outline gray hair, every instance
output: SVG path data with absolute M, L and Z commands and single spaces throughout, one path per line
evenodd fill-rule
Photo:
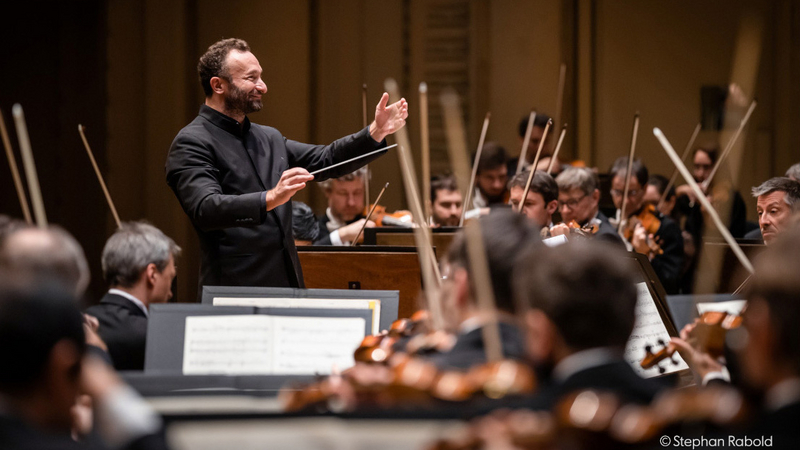
M 52 225 L 45 229 L 29 227 L 20 228 L 9 233 L 3 242 L 0 252 L 0 266 L 24 277 L 29 276 L 33 282 L 41 282 L 43 278 L 56 282 L 72 292 L 77 298 L 83 296 L 90 280 L 90 274 L 87 261 L 82 247 L 72 235 L 62 228 L 56 225 Z
M 361 167 L 355 171 L 338 178 L 334 178 L 325 180 L 318 183 L 321 188 L 326 191 L 332 188 L 332 180 L 343 181 L 352 181 L 358 178 L 362 179 L 362 180 L 369 176 L 368 169 L 367 167 Z
M 154 264 L 159 271 L 164 271 L 171 257 L 176 258 L 180 255 L 181 249 L 174 241 L 157 228 L 144 222 L 125 222 L 107 241 L 102 253 L 102 268 L 105 279 L 112 286 L 131 287 L 135 285 L 142 273 L 150 263 Z
M 556 177 L 556 181 L 560 191 L 565 192 L 579 187 L 583 193 L 590 196 L 598 187 L 598 182 L 596 174 L 589 168 L 569 167 Z
M 752 188 L 752 193 L 753 197 L 758 197 L 769 194 L 776 191 L 781 191 L 785 193 L 784 199 L 785 203 L 791 207 L 795 211 L 800 210 L 800 182 L 791 179 L 786 177 L 775 177 L 766 181 L 757 187 Z
M 793 165 L 786 171 L 785 176 L 793 179 L 797 181 L 800 181 L 800 163 L 797 163 Z

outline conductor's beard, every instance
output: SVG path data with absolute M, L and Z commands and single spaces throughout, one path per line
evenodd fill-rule
M 247 92 L 238 88 L 235 84 L 231 83 L 229 93 L 225 98 L 224 102 L 227 111 L 232 112 L 239 112 L 245 115 L 262 110 L 263 105 L 259 94 L 255 89 L 251 92 Z M 259 98 L 253 97 L 258 94 Z

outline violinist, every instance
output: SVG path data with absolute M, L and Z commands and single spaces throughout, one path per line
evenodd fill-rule
M 525 171 L 514 176 L 509 183 L 509 189 L 512 208 L 519 212 L 520 203 L 523 203 L 522 213 L 540 227 L 553 227 L 552 215 L 558 210 L 559 189 L 554 179 L 544 171 L 536 171 L 533 177 L 527 197 L 523 201 L 522 197 L 529 177 L 529 172 Z
M 648 170 L 640 160 L 633 160 L 631 177 L 626 176 L 628 161 L 627 157 L 621 157 L 615 162 L 610 171 L 612 177 L 611 194 L 614 203 L 618 210 L 624 209 L 626 217 L 622 218 L 626 226 L 623 231 L 624 237 L 634 251 L 648 255 L 654 270 L 668 294 L 676 294 L 684 257 L 683 240 L 679 226 L 671 219 L 656 211 L 654 206 L 644 202 L 645 187 L 649 178 Z M 626 178 L 628 185 L 628 193 L 627 204 L 622 207 Z
M 328 206 L 325 213 L 318 219 L 319 227 L 319 236 L 313 244 L 317 245 L 331 245 L 338 246 L 349 245 L 356 237 L 364 224 L 365 218 L 364 214 L 365 204 L 364 177 L 369 175 L 364 167 L 354 172 L 335 179 L 330 179 L 320 183 L 328 202 Z M 368 221 L 367 228 L 375 227 L 374 221 Z
M 786 177 L 774 177 L 752 189 L 753 196 L 757 198 L 757 210 L 759 221 L 759 228 L 745 235 L 746 238 L 763 240 L 766 245 L 770 245 L 773 240 L 790 225 L 792 216 L 800 209 L 800 183 Z
M 525 356 L 522 335 L 515 322 L 516 309 L 513 299 L 511 274 L 517 255 L 528 245 L 533 245 L 539 236 L 538 231 L 523 216 L 505 208 L 480 218 L 481 231 L 486 253 L 492 287 L 498 311 L 501 343 L 504 357 L 508 359 L 521 359 Z M 487 361 L 481 330 L 488 318 L 483 316 L 475 296 L 475 288 L 472 283 L 466 239 L 463 232 L 457 235 L 450 247 L 444 272 L 446 276 L 442 286 L 442 307 L 449 328 L 456 331 L 456 342 L 449 351 L 431 356 L 431 361 L 441 369 L 465 370 Z
M 785 176 L 795 181 L 796 181 L 800 182 L 800 163 L 797 163 L 793 165 L 786 171 Z
M 770 245 L 755 263 L 755 271 L 746 296 L 748 303 L 743 323 L 748 335 L 739 358 L 742 368 L 742 374 L 747 385 L 763 393 L 762 409 L 752 428 L 745 431 L 749 435 L 773 436 L 773 446 L 780 448 L 798 448 L 800 444 L 800 429 L 797 425 L 800 421 L 800 336 L 797 332 L 797 324 L 800 319 L 800 279 L 797 275 L 797 269 L 800 265 L 800 230 L 794 228 L 777 238 L 775 245 Z
M 455 176 L 451 174 L 449 175 L 442 175 L 433 177 L 431 183 L 431 218 L 432 226 L 437 227 L 458 227 L 463 206 L 462 196 L 457 186 Z
M 477 172 L 475 182 L 475 190 L 472 197 L 472 203 L 471 208 L 484 208 L 499 204 L 505 204 L 508 199 L 508 191 L 506 187 L 508 179 L 508 169 L 506 165 L 508 160 L 507 153 L 503 147 L 493 142 L 487 142 L 482 149 L 480 160 L 478 161 Z
M 549 135 L 545 137 L 544 132 L 546 125 L 551 118 L 545 114 L 538 113 L 535 117 L 528 146 L 526 153 L 526 161 L 523 162 L 522 171 L 529 171 L 532 164 L 539 146 L 542 139 L 545 138 L 545 142 L 537 169 L 546 171 L 547 167 L 541 160 L 547 158 L 547 165 L 554 150 L 553 145 L 553 140 Z M 526 115 L 520 119 L 518 126 L 518 138 L 519 146 L 523 144 L 530 116 Z M 517 157 L 508 161 L 508 173 L 511 177 L 516 174 L 519 158 Z M 560 168 L 560 162 L 556 165 Z
M 609 223 L 608 219 L 599 209 L 599 201 L 600 197 L 599 182 L 593 170 L 586 168 L 569 167 L 557 176 L 555 180 L 558 186 L 559 209 L 563 223 L 569 223 L 574 220 L 581 226 L 588 225 L 592 222 L 599 223 L 598 231 L 594 235 L 596 239 L 612 242 L 619 245 L 623 244 L 621 239 L 615 228 Z
M 522 315 L 525 324 L 527 349 L 530 359 L 540 368 L 539 373 L 551 373 L 551 384 L 531 400 L 532 407 L 551 409 L 559 399 L 576 390 L 597 389 L 615 393 L 627 402 L 649 403 L 662 388 L 656 382 L 639 377 L 623 358 L 624 349 L 634 325 L 637 294 L 632 268 L 619 247 L 605 242 L 583 239 L 552 248 L 545 246 L 530 247 L 522 253 L 514 270 L 514 289 L 519 305 L 527 309 Z

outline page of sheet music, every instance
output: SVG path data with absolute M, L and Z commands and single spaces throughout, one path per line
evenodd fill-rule
M 355 365 L 354 352 L 364 338 L 365 320 L 360 318 L 296 317 L 275 317 L 275 349 L 272 374 L 329 374 L 335 365 L 340 371 Z
M 639 365 L 645 354 L 646 345 L 652 345 L 655 352 L 660 348 L 657 343 L 660 338 L 666 343 L 670 341 L 670 336 L 656 306 L 655 301 L 651 295 L 646 283 L 637 283 L 637 300 L 634 327 L 625 349 L 625 359 L 639 375 L 647 378 L 659 375 L 660 373 L 657 367 L 644 369 Z M 674 357 L 678 364 L 667 363 L 667 361 L 660 363 L 669 373 L 689 368 L 677 352 Z
M 184 344 L 183 373 L 187 375 L 205 375 L 216 374 L 239 375 L 266 374 L 328 374 L 334 365 L 341 371 L 354 365 L 353 353 L 364 337 L 365 320 L 361 318 L 299 317 L 258 315 L 229 315 L 225 316 L 201 316 L 187 317 Z
M 303 298 L 279 298 L 257 297 L 213 297 L 212 304 L 216 306 L 243 306 L 266 307 L 293 308 L 348 309 L 368 309 L 372 310 L 372 334 L 380 334 L 380 321 L 381 303 L 379 299 Z
M 195 316 L 186 318 L 183 365 L 183 374 L 188 375 L 225 374 L 235 375 L 254 374 L 266 374 L 272 372 L 273 360 L 273 318 L 265 315 L 231 315 L 227 316 Z

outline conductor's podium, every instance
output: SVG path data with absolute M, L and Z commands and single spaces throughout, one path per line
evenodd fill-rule
M 379 290 L 397 290 L 400 294 L 398 318 L 410 317 L 419 307 L 417 300 L 422 287 L 420 263 L 416 248 L 405 246 L 370 246 L 348 247 L 318 246 L 299 246 L 298 251 L 306 288 L 313 289 L 356 289 Z

